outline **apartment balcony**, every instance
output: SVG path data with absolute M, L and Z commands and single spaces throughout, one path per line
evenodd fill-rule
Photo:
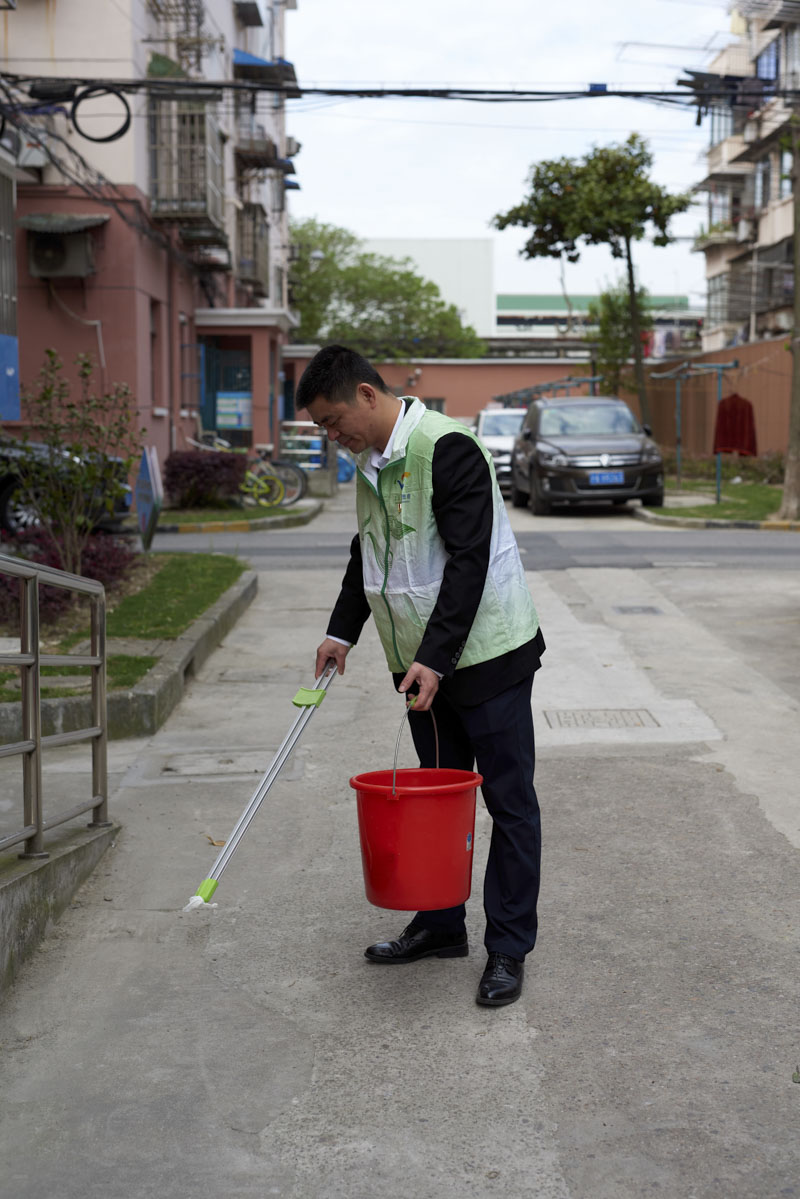
M 152 102 L 149 121 L 150 190 L 151 214 L 154 219 L 179 224 L 182 239 L 195 245 L 226 245 L 224 214 L 223 140 L 219 127 L 205 105 L 186 102 L 157 100 Z
M 300 98 L 302 94 L 299 89 L 293 64 L 283 59 L 266 60 L 235 47 L 233 53 L 233 74 L 235 80 L 251 81 L 274 86 L 275 91 L 282 91 L 287 97 Z
M 775 0 L 771 7 L 765 28 L 769 29 L 778 27 L 786 23 L 800 23 L 800 2 L 796 0 Z
M 781 100 L 771 99 L 763 106 L 755 117 L 747 122 L 743 131 L 744 145 L 735 158 L 734 166 L 759 162 L 769 150 L 777 148 L 789 132 L 793 118 L 791 110 Z
M 707 155 L 707 169 L 706 180 L 710 182 L 730 182 L 738 180 L 744 180 L 752 171 L 751 163 L 739 161 L 739 157 L 749 148 L 746 144 L 744 133 L 729 136 L 710 148 Z
M 252 286 L 256 295 L 265 296 L 269 294 L 269 272 L 270 266 L 269 243 L 269 226 L 264 208 L 260 204 L 246 203 L 237 214 L 237 237 L 236 276 L 242 282 Z
M 738 241 L 737 229 L 732 222 L 721 222 L 706 229 L 702 229 L 695 239 L 692 247 L 694 251 L 704 251 L 711 248 L 723 245 L 734 244 Z
M 256 123 L 251 114 L 240 114 L 237 122 L 235 144 L 235 152 L 243 167 L 257 169 L 267 169 L 276 166 L 278 159 L 277 147 L 263 125 Z

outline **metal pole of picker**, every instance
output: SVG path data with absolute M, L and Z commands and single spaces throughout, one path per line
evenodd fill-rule
M 183 910 L 188 911 L 208 905 L 217 887 L 220 878 L 272 785 L 296 744 L 314 712 L 320 705 L 336 673 L 336 669 L 331 661 L 325 674 L 315 681 L 313 689 L 301 688 L 291 702 L 300 710 L 249 802 L 236 824 L 207 876 Z

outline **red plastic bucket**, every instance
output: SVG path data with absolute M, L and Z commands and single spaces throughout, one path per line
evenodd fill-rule
M 362 863 L 367 899 L 377 907 L 399 910 L 430 910 L 454 906 L 466 901 L 470 894 L 473 854 L 476 790 L 483 780 L 480 774 L 456 769 L 415 768 L 367 772 L 350 778 L 350 786 L 356 791 Z

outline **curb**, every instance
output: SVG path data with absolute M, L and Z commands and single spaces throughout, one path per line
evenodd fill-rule
M 781 531 L 800 532 L 800 521 L 790 521 L 774 520 L 762 521 L 730 520 L 715 518 L 696 518 L 660 515 L 643 508 L 637 508 L 630 511 L 630 515 L 637 519 L 652 523 L 675 527 L 714 528 L 733 528 L 772 531 Z
M 108 736 L 111 740 L 135 736 L 149 736 L 157 731 L 181 699 L 187 681 L 223 639 L 256 596 L 258 584 L 257 572 L 247 571 L 200 617 L 175 640 L 142 680 L 129 690 L 109 692 L 107 700 Z M 92 726 L 91 701 L 87 695 L 48 699 L 41 700 L 42 735 L 72 731 Z M 0 745 L 22 740 L 21 703 L 5 703 L 0 706 Z
M 309 523 L 322 511 L 324 506 L 322 501 L 315 501 L 309 508 L 294 512 L 287 512 L 284 516 L 266 517 L 250 520 L 213 521 L 198 523 L 157 524 L 156 533 L 195 533 L 246 532 L 277 528 L 295 527 Z
M 77 890 L 89 877 L 108 847 L 113 844 L 120 831 L 119 823 L 114 822 L 100 829 L 86 828 L 74 829 L 47 843 L 47 859 L 22 860 L 4 855 L 0 863 L 0 994 L 11 985 L 22 964 L 44 937 L 50 924 L 59 918 Z

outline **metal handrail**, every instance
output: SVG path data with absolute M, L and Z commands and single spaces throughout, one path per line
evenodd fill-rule
M 22 740 L 0 746 L 0 757 L 21 755 L 23 760 L 23 829 L 0 838 L 0 851 L 24 841 L 23 858 L 49 856 L 44 849 L 43 833 L 91 810 L 94 816 L 89 827 L 108 827 L 107 716 L 106 685 L 106 611 L 104 586 L 97 581 L 0 554 L 0 573 L 20 579 L 20 650 L 16 653 L 0 653 L 0 667 L 11 666 L 21 671 Z M 40 667 L 49 665 L 87 665 L 91 667 L 91 692 L 92 724 L 87 728 L 44 736 L 41 730 Z M 40 649 L 39 588 L 45 585 L 88 595 L 90 602 L 90 653 L 72 655 L 42 654 Z M 42 749 L 87 741 L 92 741 L 92 797 L 46 820 L 44 816 L 42 784 Z

